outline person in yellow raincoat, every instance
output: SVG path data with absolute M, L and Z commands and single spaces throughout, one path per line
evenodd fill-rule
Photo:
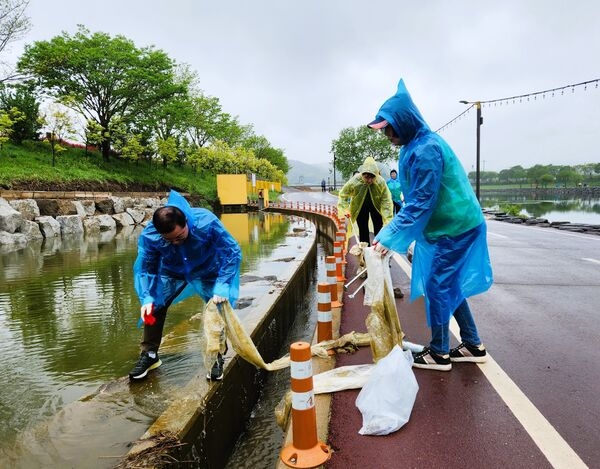
M 377 235 L 383 226 L 391 221 L 393 214 L 393 206 L 391 194 L 385 180 L 380 174 L 377 164 L 373 157 L 367 157 L 357 173 L 350 178 L 342 188 L 339 194 L 338 205 L 338 212 L 349 218 L 358 225 L 359 235 L 359 241 L 370 245 L 369 217 L 373 223 L 374 235 Z

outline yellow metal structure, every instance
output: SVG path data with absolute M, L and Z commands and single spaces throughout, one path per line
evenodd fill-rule
M 243 174 L 217 174 L 217 194 L 220 201 L 221 205 L 244 205 L 248 204 L 249 200 L 258 201 L 259 208 L 262 209 L 269 207 L 269 191 L 281 192 L 281 183 L 277 182 L 255 179 L 253 185 L 251 180 L 248 180 L 247 176 Z
M 217 174 L 217 194 L 220 201 L 221 205 L 246 205 L 248 202 L 247 178 L 245 174 Z

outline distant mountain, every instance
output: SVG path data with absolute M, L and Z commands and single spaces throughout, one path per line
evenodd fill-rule
M 310 164 L 295 160 L 287 160 L 291 168 L 287 174 L 288 184 L 293 185 L 320 185 L 322 178 L 329 182 L 329 185 L 333 185 L 332 163 Z M 341 181 L 341 175 L 336 171 L 336 180 L 338 187 Z

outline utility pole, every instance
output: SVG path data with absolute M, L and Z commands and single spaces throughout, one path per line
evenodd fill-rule
M 479 202 L 481 202 L 480 193 L 480 186 L 481 172 L 480 163 L 481 159 L 480 150 L 480 128 L 483 122 L 483 119 L 481 113 L 481 101 L 471 101 L 461 100 L 460 103 L 465 104 L 470 104 L 476 106 L 476 117 L 477 121 L 476 126 L 476 192 L 476 196 Z

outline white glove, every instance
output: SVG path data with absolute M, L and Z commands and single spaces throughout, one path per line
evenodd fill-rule
M 140 316 L 143 321 L 146 315 L 153 315 L 154 305 L 153 303 L 148 303 L 141 306 L 140 315 Z
M 212 299 L 212 301 L 216 304 L 218 304 L 223 303 L 227 301 L 227 298 L 216 295 L 214 295 Z

